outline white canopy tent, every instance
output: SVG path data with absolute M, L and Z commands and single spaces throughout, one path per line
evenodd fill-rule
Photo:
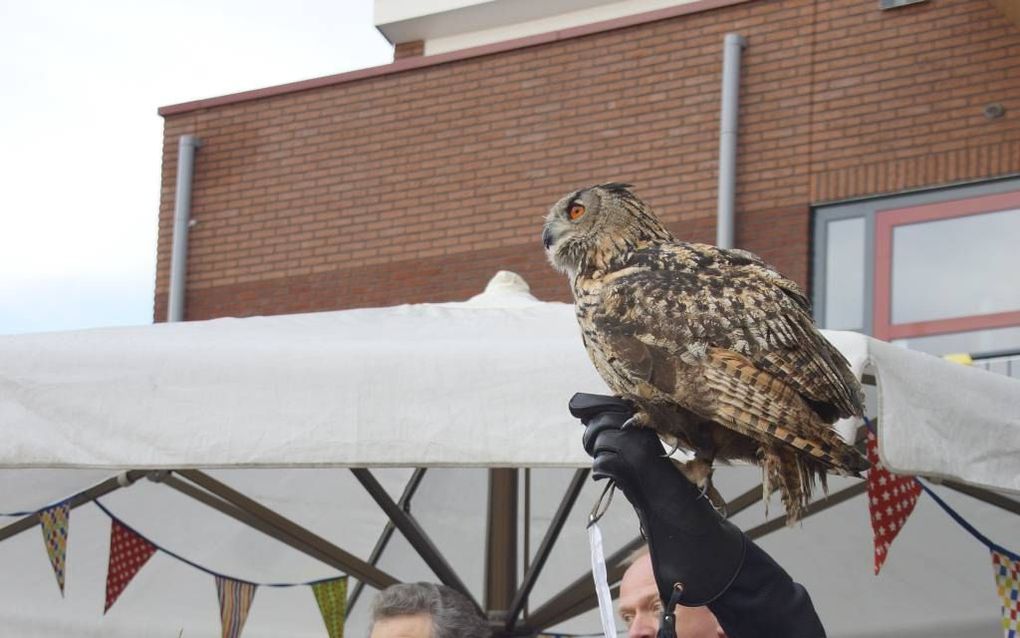
M 369 468 L 395 501 L 416 467 L 430 467 L 412 502 L 414 518 L 478 601 L 484 583 L 486 467 L 531 467 L 530 521 L 521 524 L 533 540 L 519 564 L 531 561 L 575 470 L 589 464 L 579 444 L 580 428 L 565 409 L 574 391 L 606 392 L 582 349 L 570 305 L 538 302 L 506 275 L 469 302 L 0 337 L 0 469 L 0 512 L 34 511 L 126 469 L 220 468 L 211 475 L 365 561 L 388 518 L 347 468 Z M 986 552 L 924 499 L 896 543 L 881 577 L 871 576 L 870 529 L 864 499 L 855 499 L 759 541 L 811 592 L 832 636 L 961 635 L 997 626 L 997 607 Z M 861 375 L 869 368 L 877 380 L 880 445 L 889 467 L 995 490 L 1020 491 L 1020 383 L 847 333 L 828 333 Z M 18 636 L 168 636 L 215 635 L 219 620 L 210 576 L 159 553 L 146 565 L 107 615 L 101 616 L 110 520 L 92 504 L 72 511 L 68 546 L 66 599 L 61 601 L 38 532 L 26 531 L 0 543 L 0 620 Z M 307 582 L 341 573 L 164 486 L 142 481 L 100 499 L 119 517 L 157 544 L 220 573 L 257 582 Z M 261 588 L 256 596 L 243 636 L 326 635 L 307 587 Z M 583 521 L 597 488 L 588 484 L 531 593 L 533 615 L 584 572 L 587 561 Z M 946 497 L 978 527 L 1007 546 L 1017 529 L 1015 517 L 1001 509 L 951 494 Z M 438 578 L 399 532 L 378 562 L 380 569 L 401 580 Z M 637 528 L 629 508 L 617 503 L 604 523 L 609 552 L 632 540 Z M 717 472 L 721 490 L 728 498 L 755 488 L 756 468 L 734 467 Z M 367 604 L 358 602 L 348 622 L 348 636 L 365 634 Z M 596 631 L 598 622 L 589 614 L 554 627 L 560 631 Z M 760 504 L 735 515 L 736 523 L 751 529 L 765 518 Z M 860 481 L 834 481 L 833 492 Z

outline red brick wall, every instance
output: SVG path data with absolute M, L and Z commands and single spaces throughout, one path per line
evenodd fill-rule
M 322 310 L 410 302 L 462 299 L 478 292 L 499 267 L 520 271 L 540 298 L 568 300 L 567 281 L 547 266 L 539 238 L 542 215 L 569 189 L 605 180 L 630 181 L 681 239 L 714 241 L 721 49 L 724 33 L 735 31 L 747 38 L 741 92 L 737 240 L 804 284 L 808 281 L 810 206 L 819 202 L 1020 172 L 1020 32 L 986 0 L 938 0 L 891 11 L 879 11 L 875 0 L 758 0 L 737 5 L 514 50 L 166 116 L 155 317 L 165 316 L 178 136 L 193 133 L 204 142 L 196 161 L 186 307 L 188 319 Z M 988 121 L 981 111 L 990 101 L 1005 105 L 1006 116 Z
M 419 56 L 424 54 L 424 41 L 420 40 L 413 41 L 396 43 L 394 46 L 394 60 L 395 60 L 407 57 Z

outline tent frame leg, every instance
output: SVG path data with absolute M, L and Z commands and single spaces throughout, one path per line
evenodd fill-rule
M 517 588 L 517 564 L 519 521 L 518 511 L 519 491 L 519 472 L 517 468 L 497 468 L 488 470 L 488 499 L 485 556 L 486 564 L 484 594 L 484 602 L 488 617 L 492 621 L 502 623 L 511 604 L 513 595 Z
M 426 468 L 420 467 L 415 469 L 396 504 L 404 511 L 410 513 L 411 500 L 422 481 L 426 472 Z M 387 519 L 385 526 L 368 559 L 368 563 L 376 566 L 395 529 L 395 525 L 392 520 Z M 359 580 L 353 588 L 346 605 L 346 613 L 349 614 L 360 597 L 364 587 L 365 583 Z
M 969 496 L 986 503 L 1003 509 L 1017 515 L 1020 515 L 1020 502 L 987 489 L 977 487 L 949 480 L 943 480 L 927 479 L 932 482 L 946 487 Z
M 425 532 L 413 517 L 396 504 L 370 471 L 364 468 L 351 468 L 350 470 L 380 507 L 440 580 L 444 584 L 464 594 L 482 612 L 481 608 L 470 592 Z
M 505 631 L 510 632 L 516 623 L 524 607 L 530 593 L 549 556 L 580 493 L 590 472 L 588 468 L 575 470 L 574 475 L 558 508 L 550 522 L 549 526 L 536 552 L 534 560 L 528 568 L 522 579 L 522 584 L 515 594 L 508 610 L 504 626 Z

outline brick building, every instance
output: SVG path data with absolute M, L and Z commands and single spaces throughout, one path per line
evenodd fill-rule
M 1005 193 L 1002 207 L 1016 211 L 1020 153 L 1020 18 L 1009 0 L 930 0 L 884 11 L 876 0 L 702 0 L 683 2 L 564 2 L 506 26 L 506 1 L 438 12 L 440 1 L 400 16 L 401 3 L 378 1 L 377 21 L 396 43 L 394 63 L 339 75 L 161 108 L 165 129 L 155 314 L 165 318 L 178 137 L 195 134 L 203 143 L 195 161 L 186 302 L 187 319 L 312 311 L 465 298 L 479 291 L 497 268 L 517 270 L 540 298 L 567 300 L 567 283 L 547 266 L 539 241 L 540 217 L 559 196 L 581 185 L 610 180 L 631 182 L 681 239 L 714 242 L 722 44 L 726 32 L 746 38 L 741 71 L 736 201 L 736 244 L 759 254 L 812 291 L 827 326 L 868 330 L 887 338 L 991 330 L 994 337 L 965 340 L 966 349 L 1020 344 L 1020 303 L 1012 286 L 974 293 L 994 297 L 989 311 L 949 326 L 937 321 L 974 312 L 971 298 L 945 300 L 945 308 L 898 311 L 873 300 L 891 285 L 893 298 L 922 264 L 898 266 L 877 254 L 898 224 L 874 213 Z M 1018 236 L 1017 214 L 991 219 L 991 232 L 976 237 L 1015 238 L 987 249 L 966 243 L 969 254 L 1000 251 Z M 942 236 L 970 232 L 950 208 L 921 219 L 944 220 Z M 994 256 L 974 266 L 967 280 L 982 282 L 981 269 L 998 263 Z M 875 319 L 877 312 L 900 312 L 901 318 Z M 897 324 L 920 326 L 917 330 L 887 330 Z M 987 212 L 980 202 L 958 210 Z

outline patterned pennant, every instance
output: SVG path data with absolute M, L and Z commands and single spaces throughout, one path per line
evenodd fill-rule
M 106 600 L 104 610 L 104 614 L 109 610 L 128 584 L 140 569 L 156 551 L 156 547 L 148 541 L 126 528 L 117 519 L 111 519 L 110 550 L 106 588 Z
M 257 586 L 252 583 L 238 581 L 221 576 L 216 576 L 216 584 L 221 613 L 222 627 L 221 638 L 239 638 L 249 610 Z
M 1005 638 L 1017 638 L 1020 634 L 1020 561 L 992 548 L 991 552 L 996 581 L 997 590 L 1002 602 L 1002 624 Z
M 337 579 L 321 582 L 312 585 L 313 593 L 317 602 L 324 622 L 326 626 L 329 638 L 343 638 L 346 606 L 347 584 L 347 577 L 342 577 Z
M 66 502 L 42 511 L 38 514 L 46 547 L 62 596 L 64 595 L 65 573 L 65 562 L 70 508 Z
M 875 574 L 877 575 L 886 559 L 890 546 L 912 512 L 921 491 L 921 484 L 913 476 L 895 475 L 882 466 L 877 453 L 877 438 L 874 431 L 869 431 L 867 439 L 867 454 L 872 466 L 869 472 L 867 485 L 869 501 L 869 508 L 874 538 L 874 556 Z

